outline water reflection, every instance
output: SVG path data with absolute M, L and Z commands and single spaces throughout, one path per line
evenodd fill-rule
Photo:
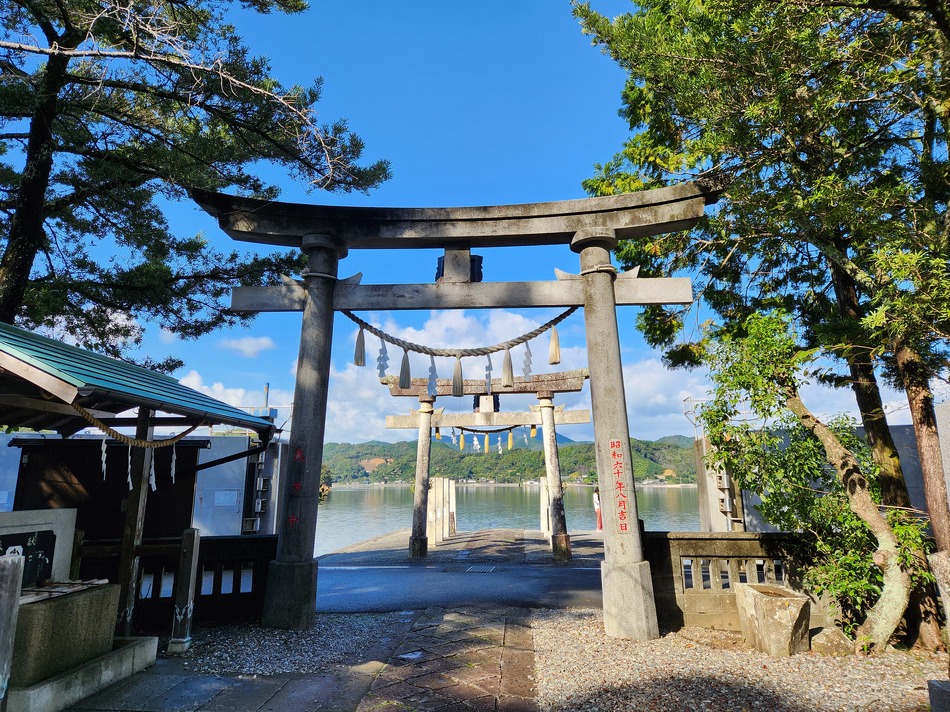
M 319 509 L 315 555 L 330 553 L 352 544 L 399 529 L 411 528 L 413 494 L 408 486 L 370 486 L 358 488 L 344 488 L 337 486 Z M 457 521 L 459 530 L 477 530 L 495 528 L 539 529 L 540 490 L 537 486 L 471 485 L 457 485 Z M 647 530 L 662 531 L 699 531 L 698 497 L 696 488 L 654 487 L 640 489 L 637 493 L 638 510 Z M 592 489 L 588 487 L 566 487 L 564 491 L 565 514 L 569 531 L 592 530 L 595 522 L 592 501 Z

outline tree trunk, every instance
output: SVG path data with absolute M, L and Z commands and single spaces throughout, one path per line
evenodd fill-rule
M 868 443 L 875 463 L 880 469 L 879 477 L 882 493 L 882 500 L 885 505 L 908 508 L 911 504 L 900 462 L 899 455 L 888 425 L 873 363 L 865 353 L 853 351 L 847 358 L 851 375 L 851 383 Z M 838 313 L 843 317 L 858 322 L 865 315 L 861 308 L 855 281 L 833 261 L 829 265 L 835 290 Z
M 883 650 L 899 625 L 908 604 L 910 593 L 910 576 L 900 565 L 897 537 L 870 494 L 867 482 L 854 455 L 843 446 L 833 432 L 813 415 L 793 390 L 786 399 L 786 404 L 804 426 L 818 438 L 824 448 L 828 461 L 835 469 L 845 489 L 851 510 L 868 526 L 878 543 L 878 547 L 874 554 L 874 562 L 883 572 L 883 585 L 880 596 L 869 611 L 866 619 L 857 632 L 856 649 L 871 652 Z
M 852 387 L 873 460 L 879 469 L 882 502 L 885 506 L 908 508 L 912 506 L 903 473 L 898 452 L 889 428 L 873 363 L 863 352 L 852 352 L 848 357 Z M 904 642 L 911 646 L 918 645 L 929 650 L 941 650 L 945 648 L 936 594 L 932 584 L 922 584 L 912 591 L 905 618 L 905 631 Z M 858 321 L 863 317 L 855 281 L 835 263 L 831 262 L 830 266 L 839 314 L 843 317 Z M 921 550 L 917 553 L 924 569 L 928 568 L 925 552 Z
M 13 203 L 13 212 L 6 248 L 0 260 L 0 321 L 12 323 L 21 311 L 34 259 L 46 240 L 43 225 L 47 192 L 53 165 L 54 144 L 53 127 L 56 118 L 59 93 L 66 81 L 67 58 L 54 56 L 49 59 L 41 87 L 37 90 L 37 103 L 31 118 L 24 167 Z
M 930 387 L 931 370 L 923 361 L 917 352 L 905 344 L 900 344 L 895 350 L 897 366 L 908 400 L 916 439 L 928 511 L 937 551 L 950 551 L 950 508 L 934 409 L 933 396 Z
M 868 360 L 856 358 L 848 361 L 852 377 L 852 387 L 861 416 L 867 442 L 870 448 L 874 462 L 879 468 L 879 478 L 881 489 L 882 503 L 888 506 L 907 508 L 912 506 L 903 474 L 898 451 L 888 426 L 882 400 L 873 365 Z

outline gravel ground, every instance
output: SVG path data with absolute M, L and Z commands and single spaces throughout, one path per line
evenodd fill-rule
M 872 657 L 833 657 L 807 653 L 784 659 L 769 658 L 746 648 L 739 634 L 688 627 L 649 642 L 622 641 L 604 636 L 600 610 L 533 610 L 531 623 L 534 637 L 538 701 L 542 710 L 581 712 L 716 710 L 760 710 L 787 712 L 855 710 L 929 710 L 927 679 L 947 679 L 948 655 L 895 651 Z M 391 613 L 355 614 L 319 614 L 316 626 L 307 633 L 280 631 L 253 625 L 228 625 L 195 631 L 193 647 L 186 656 L 188 668 L 200 673 L 261 675 L 340 672 L 387 647 L 396 647 L 420 612 L 403 611 Z
M 618 712 L 624 710 L 768 710 L 772 712 L 793 712 L 843 710 L 929 710 L 927 679 L 947 679 L 948 655 L 892 651 L 876 657 L 833 657 L 807 653 L 784 659 L 770 658 L 744 648 L 740 635 L 688 627 L 649 642 L 622 641 L 604 636 L 600 610 L 534 610 L 532 623 L 536 655 L 538 698 L 542 711 L 558 710 Z
M 368 654 L 391 639 L 403 636 L 418 616 L 416 610 L 388 613 L 342 614 L 320 614 L 314 627 L 308 632 L 278 630 L 251 624 L 233 624 L 200 629 L 194 633 L 192 647 L 184 657 L 190 670 L 201 673 L 224 674 L 269 675 L 288 673 L 305 673 L 326 674 L 341 666 L 347 667 L 359 663 Z

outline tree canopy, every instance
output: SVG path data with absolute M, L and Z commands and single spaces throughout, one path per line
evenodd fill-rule
M 271 73 L 267 59 L 253 56 L 226 15 L 237 4 L 223 0 L 168 0 L 149 4 L 132 0 L 17 0 L 4 4 L 0 19 L 0 320 L 56 330 L 93 349 L 119 356 L 142 336 L 141 318 L 185 337 L 194 337 L 238 318 L 225 313 L 223 301 L 231 286 L 269 283 L 298 268 L 298 257 L 278 254 L 256 256 L 215 250 L 201 235 L 175 236 L 162 211 L 166 202 L 186 199 L 188 189 L 231 190 L 267 199 L 277 196 L 277 187 L 259 178 L 261 162 L 271 163 L 312 188 L 335 191 L 368 190 L 389 176 L 385 160 L 360 166 L 363 144 L 342 119 L 321 125 L 314 107 L 320 96 L 320 79 L 308 87 L 282 85 Z M 299 13 L 307 8 L 303 0 L 253 0 L 239 4 L 257 12 Z
M 748 314 L 780 307 L 794 316 L 806 341 L 840 360 L 846 368 L 825 371 L 825 380 L 853 387 L 890 503 L 907 503 L 896 455 L 886 425 L 877 379 L 884 373 L 907 392 L 940 549 L 950 545 L 947 510 L 929 382 L 946 363 L 950 235 L 947 207 L 950 183 L 947 160 L 948 88 L 944 66 L 948 45 L 939 14 L 901 3 L 772 2 L 736 0 L 643 0 L 633 12 L 610 21 L 585 4 L 574 5 L 585 30 L 629 73 L 621 107 L 633 133 L 619 154 L 585 184 L 595 194 L 631 191 L 691 178 L 725 180 L 729 186 L 719 209 L 692 231 L 624 243 L 617 253 L 623 263 L 641 266 L 641 274 L 665 274 L 686 269 L 696 277 L 698 291 L 725 331 L 740 330 Z M 653 344 L 669 347 L 667 358 L 673 364 L 695 364 L 701 351 L 695 339 L 674 343 L 684 315 L 659 308 L 645 309 L 638 324 Z

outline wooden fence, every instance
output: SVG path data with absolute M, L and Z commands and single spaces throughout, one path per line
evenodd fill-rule
M 201 538 L 200 542 L 195 590 L 193 619 L 198 625 L 259 619 L 263 610 L 264 594 L 270 561 L 276 557 L 277 536 L 230 536 Z M 181 550 L 181 538 L 145 540 L 138 551 L 140 557 L 138 595 L 133 612 L 132 628 L 139 632 L 170 632 L 175 612 L 174 591 Z M 101 578 L 117 581 L 119 544 L 114 541 L 81 544 L 79 574 L 82 579 Z

